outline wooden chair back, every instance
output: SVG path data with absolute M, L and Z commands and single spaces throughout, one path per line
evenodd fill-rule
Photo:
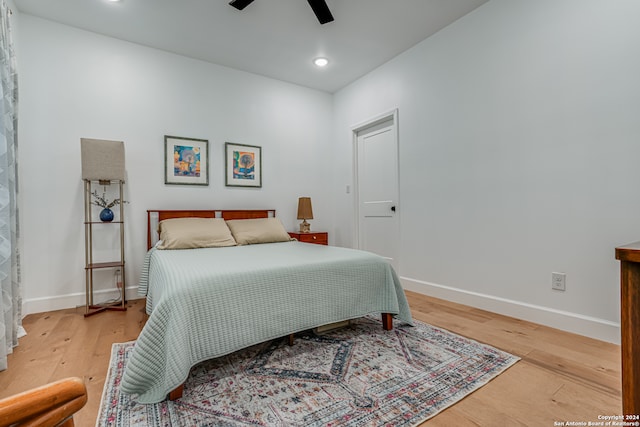
M 25 427 L 74 427 L 73 414 L 82 408 L 87 401 L 87 394 L 86 387 L 82 379 L 76 377 L 72 377 L 44 385 L 0 400 L 0 427 L 16 426 Z

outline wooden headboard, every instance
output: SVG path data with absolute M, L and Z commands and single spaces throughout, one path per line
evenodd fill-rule
M 201 218 L 221 218 L 226 220 L 247 219 L 264 218 L 275 217 L 275 210 L 271 209 L 265 210 L 147 210 L 147 249 L 150 249 L 154 243 L 153 233 L 157 233 L 157 224 L 161 221 L 166 219 L 194 217 Z

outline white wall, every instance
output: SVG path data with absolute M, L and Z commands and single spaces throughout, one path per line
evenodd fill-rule
M 101 36 L 21 13 L 19 25 L 20 113 L 20 161 L 22 256 L 25 313 L 42 311 L 84 304 L 84 261 L 83 196 L 81 176 L 80 138 L 85 137 L 125 141 L 127 184 L 126 258 L 128 287 L 135 289 L 146 248 L 146 209 L 186 208 L 219 209 L 248 208 L 274 208 L 288 230 L 295 230 L 298 222 L 295 217 L 298 196 L 311 196 L 314 204 L 313 228 L 331 231 L 332 212 L 330 190 L 322 181 L 329 178 L 332 97 L 328 94 Z M 164 134 L 210 140 L 210 186 L 204 187 L 164 185 Z M 263 146 L 263 185 L 261 189 L 227 188 L 224 184 L 223 150 L 225 141 Z
M 640 83 L 640 25 L 640 2 L 633 0 L 493 0 L 334 95 L 334 112 L 336 175 L 334 182 L 335 205 L 352 207 L 352 198 L 343 189 L 353 180 L 351 126 L 398 107 L 399 111 L 401 252 L 399 272 L 407 288 L 616 342 L 619 338 L 619 264 L 614 258 L 614 247 L 640 239 Z M 353 245 L 353 210 L 336 210 L 336 244 Z M 551 272 L 567 273 L 567 291 L 551 291 Z

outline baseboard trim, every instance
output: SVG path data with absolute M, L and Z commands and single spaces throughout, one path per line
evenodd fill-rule
M 22 311 L 23 309 L 23 316 L 34 313 L 39 313 L 57 310 L 82 307 L 83 311 L 85 306 L 85 292 L 56 296 L 27 299 L 23 300 Z M 105 301 L 114 298 L 119 298 L 119 293 L 114 290 L 102 290 L 94 292 L 94 301 Z M 137 292 L 139 287 L 126 287 L 126 299 L 131 300 L 140 298 Z
M 616 344 L 620 344 L 620 324 L 603 319 L 592 317 L 570 312 L 479 293 L 427 282 L 406 277 L 400 277 L 403 287 L 407 290 L 442 299 L 479 308 L 485 310 L 551 327 L 573 333 Z
M 507 299 L 432 283 L 402 276 L 400 279 L 404 288 L 411 291 L 505 315 L 608 342 L 620 344 L 620 324 L 603 319 Z M 28 299 L 23 300 L 23 315 L 85 306 L 85 293 L 75 293 L 66 295 Z M 105 300 L 117 297 L 117 293 L 112 290 L 95 291 L 96 300 Z M 139 299 L 137 287 L 126 287 L 126 294 L 127 300 Z

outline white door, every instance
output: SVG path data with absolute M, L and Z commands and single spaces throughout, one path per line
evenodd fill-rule
M 356 131 L 356 142 L 357 160 L 356 169 L 357 173 L 358 223 L 357 231 L 359 248 L 385 257 L 397 271 L 398 267 L 397 251 L 399 238 L 398 215 L 397 211 L 398 203 L 398 150 L 395 114 L 382 121 L 378 120 L 375 124 Z

